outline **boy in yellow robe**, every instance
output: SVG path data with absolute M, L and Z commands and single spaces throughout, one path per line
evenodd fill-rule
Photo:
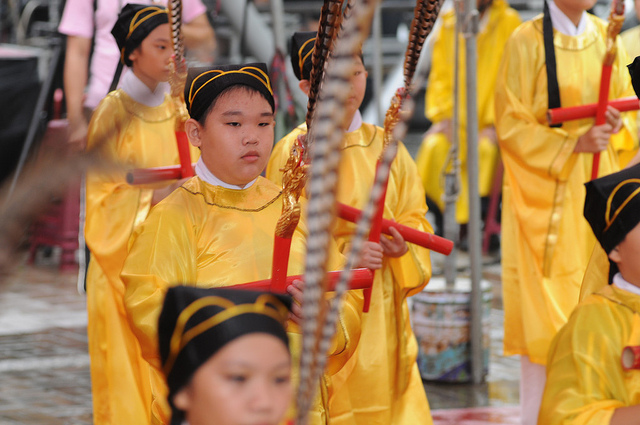
M 152 423 L 168 423 L 167 389 L 162 376 L 157 344 L 157 323 L 164 296 L 169 287 L 183 283 L 205 288 L 227 286 L 271 278 L 275 227 L 282 210 L 282 189 L 261 176 L 271 153 L 274 134 L 274 99 L 265 64 L 247 64 L 192 70 L 192 82 L 184 89 L 190 117 L 185 126 L 190 142 L 201 149 L 201 157 L 196 166 L 196 175 L 156 206 L 132 237 L 131 248 L 122 272 L 122 278 L 125 283 L 125 306 L 134 332 L 139 340 L 143 355 L 152 367 L 151 375 L 153 396 Z M 349 291 L 342 310 L 336 338 L 329 354 L 328 374 L 338 370 L 350 355 L 359 337 L 362 292 Z M 293 235 L 288 271 L 292 275 L 303 274 L 306 230 L 302 222 Z M 323 385 L 312 415 L 313 423 L 325 423 L 328 385 Z M 381 263 L 382 249 L 370 246 L 362 258 L 378 257 L 370 262 L 363 260 L 363 267 L 378 268 L 374 263 Z M 295 363 L 300 351 L 300 340 L 295 325 L 291 324 L 292 351 Z M 297 301 L 301 300 L 300 287 L 289 287 Z M 335 254 L 330 269 L 337 269 L 339 257 Z
M 432 124 L 416 156 L 416 162 L 427 197 L 437 205 L 440 212 L 444 212 L 444 186 L 445 174 L 451 167 L 449 153 L 453 129 L 455 46 L 456 16 L 452 9 L 442 17 L 442 25 L 435 39 L 426 94 L 425 113 Z M 478 144 L 480 173 L 478 181 L 480 197 L 489 196 L 499 155 L 494 125 L 494 94 L 498 69 L 507 39 L 521 22 L 518 13 L 503 0 L 483 1 L 478 0 L 478 8 L 480 15 L 480 28 L 477 37 L 478 60 L 477 67 L 478 90 L 477 94 L 479 139 Z M 456 222 L 463 224 L 468 222 L 468 195 L 466 157 L 466 101 L 464 40 L 461 34 L 459 41 L 460 51 L 458 64 L 460 85 L 459 89 L 460 101 L 458 126 L 459 130 L 460 190 L 456 204 Z
M 137 341 L 131 331 L 124 310 L 124 286 L 119 276 L 127 253 L 127 244 L 132 230 L 144 220 L 152 205 L 176 187 L 175 182 L 152 188 L 127 185 L 124 171 L 114 173 L 92 172 L 87 175 L 85 237 L 92 254 L 87 279 L 88 334 L 92 384 L 94 424 L 149 423 L 148 402 L 150 395 L 147 366 L 141 356 Z M 131 167 L 153 167 L 179 164 L 175 132 L 176 113 L 167 82 L 171 57 L 173 51 L 166 9 L 158 6 L 128 4 L 122 10 L 112 32 L 122 50 L 122 62 L 133 69 L 123 79 L 121 88 L 110 93 L 98 106 L 90 123 L 88 137 L 89 148 L 100 148 L 105 157 Z
M 418 348 L 410 323 L 406 298 L 421 291 L 431 277 L 431 265 L 428 249 L 407 244 L 399 233 L 393 232 L 393 238 L 382 236 L 380 243 L 385 251 L 381 270 L 376 271 L 371 299 L 370 311 L 362 316 L 362 330 L 356 352 L 342 370 L 332 377 L 333 394 L 330 401 L 329 411 L 331 424 L 403 425 L 432 423 L 429 407 L 416 363 Z M 363 99 L 366 83 L 366 73 L 361 58 L 354 58 L 358 63 L 358 68 L 352 78 L 345 122 L 349 123 L 342 147 L 337 194 L 337 201 L 358 208 L 364 207 L 373 183 L 377 160 L 381 154 L 383 145 L 383 129 L 363 122 L 358 109 Z M 391 168 L 384 213 L 384 217 L 423 231 L 433 232 L 425 217 L 427 207 L 415 164 L 403 144 L 399 142 L 398 153 Z M 294 33 L 292 40 L 291 60 L 302 90 L 308 94 L 311 61 L 315 32 Z M 306 132 L 306 126 L 302 124 L 276 144 L 267 168 L 267 177 L 279 185 L 283 184 L 281 169 L 287 160 L 297 136 Z M 354 224 L 343 220 L 337 220 L 333 232 L 341 251 L 346 252 L 355 229 Z
M 608 256 L 612 271 L 609 283 L 586 298 L 575 308 L 568 321 L 556 335 L 549 351 L 546 384 L 538 423 L 546 425 L 564 424 L 569 425 L 625 425 L 637 423 L 640 412 L 640 369 L 625 370 L 622 365 L 623 349 L 627 346 L 640 347 L 640 240 L 640 164 L 633 167 L 587 183 L 584 213 L 602 247 Z
M 600 152 L 599 175 L 605 175 L 619 169 L 617 151 L 637 145 L 635 118 L 608 108 L 606 124 L 595 126 L 593 119 L 566 122 L 560 127 L 548 127 L 545 114 L 552 103 L 566 107 L 597 102 L 601 67 L 605 50 L 606 22 L 585 12 L 595 1 L 582 2 L 579 6 L 568 0 L 545 3 L 545 13 L 521 25 L 508 40 L 498 75 L 495 103 L 496 127 L 504 168 L 502 220 L 502 280 L 505 311 L 504 355 L 521 355 L 521 401 L 523 423 L 535 423 L 544 384 L 547 355 L 550 343 L 577 303 L 581 284 L 595 241 L 581 212 L 584 202 L 584 183 L 590 179 L 594 152 Z M 611 78 L 610 98 L 630 96 L 633 92 L 625 65 L 629 62 L 618 38 L 618 51 Z M 545 48 L 545 36 L 551 48 Z

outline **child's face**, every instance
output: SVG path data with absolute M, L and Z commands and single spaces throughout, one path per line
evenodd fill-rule
M 290 378 L 291 362 L 288 350 L 282 341 L 269 334 L 249 334 L 234 340 L 219 351 L 198 369 L 189 384 L 173 397 L 176 407 L 184 411 L 189 425 L 276 425 L 281 421 L 291 401 L 292 393 Z
M 352 119 L 358 109 L 361 105 L 363 101 L 366 89 L 366 80 L 368 74 L 361 60 L 358 56 L 355 60 L 356 62 L 356 68 L 350 80 L 350 90 L 346 106 L 345 117 L 349 117 Z M 351 123 L 349 122 L 347 126 Z
M 597 0 L 553 0 L 559 8 L 569 16 L 572 13 L 580 13 L 587 10 L 591 9 L 595 4 Z
M 133 64 L 132 67 L 134 74 L 153 91 L 158 83 L 168 81 L 169 75 L 169 65 L 173 50 L 169 24 L 162 24 L 157 27 L 144 39 L 139 47 L 133 50 L 129 57 Z
M 270 105 L 261 94 L 240 87 L 227 92 L 218 97 L 214 106 L 207 116 L 204 127 L 191 118 L 186 130 L 193 145 L 201 148 L 201 156 L 206 166 L 216 177 L 229 184 L 243 186 L 249 183 L 260 175 L 267 165 L 273 144 L 274 134 L 274 115 Z
M 640 287 L 640 222 L 628 233 L 625 238 L 609 255 L 610 259 L 616 263 L 620 272 L 624 279 L 630 283 Z
M 346 122 L 342 124 L 347 127 L 348 127 L 356 112 L 362 104 L 366 89 L 366 81 L 368 74 L 364 66 L 360 57 L 356 57 L 354 60 L 356 63 L 356 68 L 350 80 L 350 89 L 345 108 L 344 118 Z M 310 81 L 302 79 L 299 84 L 300 89 L 308 96 L 310 88 Z

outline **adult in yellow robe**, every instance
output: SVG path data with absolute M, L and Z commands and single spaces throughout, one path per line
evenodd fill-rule
M 406 297 L 421 291 L 431 276 L 429 250 L 410 244 L 407 253 L 397 258 L 384 257 L 382 268 L 375 273 L 369 313 L 363 313 L 360 339 L 354 354 L 340 371 L 330 377 L 332 389 L 329 402 L 330 423 L 334 425 L 353 424 L 382 425 L 432 424 L 429 407 L 416 363 L 418 348 L 410 323 Z M 376 162 L 382 152 L 383 142 L 383 129 L 363 122 L 359 127 L 345 134 L 342 146 L 337 193 L 337 200 L 353 207 L 363 208 L 368 198 L 373 183 Z M 425 218 L 426 207 L 424 194 L 415 165 L 404 145 L 400 142 L 398 153 L 391 168 L 384 213 L 384 217 L 422 231 L 433 232 Z M 286 162 L 293 144 L 299 134 L 306 132 L 306 126 L 302 124 L 276 144 L 267 168 L 266 176 L 280 186 L 283 177 L 280 170 Z M 335 224 L 334 235 L 342 252 L 346 252 L 355 228 L 353 223 L 338 219 Z
M 451 146 L 452 129 L 451 122 L 454 111 L 455 23 L 455 11 L 451 10 L 442 17 L 442 25 L 435 39 L 426 94 L 425 113 L 428 119 L 432 121 L 432 126 L 421 146 L 416 157 L 416 162 L 427 197 L 437 205 L 440 211 L 444 211 L 444 193 L 445 173 L 452 169 L 449 154 Z M 477 36 L 478 59 L 477 64 L 477 96 L 479 140 L 478 144 L 479 164 L 479 192 L 481 197 L 489 196 L 499 155 L 494 128 L 494 95 L 498 70 L 506 41 L 513 31 L 521 22 L 518 13 L 503 0 L 494 0 L 484 13 L 480 21 L 480 30 Z M 459 126 L 460 191 L 456 203 L 456 220 L 460 223 L 467 223 L 469 218 L 467 169 L 466 162 L 466 99 L 464 37 L 459 35 L 459 88 L 460 102 L 458 110 Z
M 135 232 L 130 251 L 122 272 L 122 278 L 126 285 L 125 304 L 133 330 L 140 342 L 143 356 L 152 366 L 153 399 L 151 424 L 168 423 L 170 411 L 166 401 L 167 389 L 161 370 L 161 363 L 158 348 L 157 323 L 165 293 L 170 286 L 182 284 L 203 287 L 222 287 L 271 278 L 275 226 L 282 212 L 282 200 L 280 188 L 261 176 L 245 189 L 232 189 L 210 184 L 196 176 L 155 206 L 147 219 Z M 352 353 L 359 336 L 362 295 L 361 291 L 349 291 L 341 315 L 337 335 L 329 352 L 330 358 L 326 374 L 332 373 L 341 366 Z M 303 274 L 304 264 L 306 230 L 302 222 L 293 235 L 288 271 L 288 275 Z M 311 416 L 311 424 L 327 424 L 325 408 L 327 385 L 322 385 Z M 299 330 L 290 323 L 292 364 L 296 365 L 301 346 Z M 329 267 L 337 270 L 339 258 L 335 254 Z
M 640 404 L 640 370 L 623 371 L 621 364 L 621 357 L 624 346 L 640 346 L 640 295 L 621 289 L 614 285 L 606 285 L 605 279 L 605 286 L 589 296 L 575 309 L 566 325 L 559 331 L 549 350 L 548 378 L 544 394 L 538 423 L 548 425 L 594 425 L 609 424 L 615 409 Z
M 594 119 L 567 122 L 560 128 L 551 128 L 546 124 L 547 98 L 547 79 L 542 31 L 542 14 L 517 28 L 507 43 L 498 78 L 502 82 L 496 89 L 496 125 L 505 173 L 503 190 L 502 227 L 502 277 L 505 320 L 504 350 L 506 355 L 527 355 L 532 363 L 545 365 L 551 339 L 565 322 L 578 301 L 580 287 L 595 240 L 583 215 L 585 191 L 583 184 L 590 179 L 593 154 L 574 152 L 578 138 L 593 126 Z M 592 69 L 600 67 L 605 49 L 606 22 L 586 13 L 586 26 L 582 34 L 573 37 L 554 30 L 554 41 L 562 106 L 571 106 L 597 102 L 600 74 Z M 619 169 L 617 151 L 637 144 L 634 117 L 623 114 L 623 128 L 612 137 L 607 149 L 600 154 L 599 176 Z M 633 95 L 626 64 L 628 59 L 618 39 L 618 54 L 612 72 L 610 99 Z
M 110 93 L 100 104 L 91 119 L 88 136 L 89 149 L 99 148 L 106 159 L 119 162 L 124 168 L 116 172 L 92 172 L 87 175 L 85 239 L 92 254 L 87 277 L 87 299 L 89 351 L 91 362 L 92 392 L 95 424 L 135 423 L 148 423 L 150 396 L 148 368 L 141 356 L 137 341 L 129 327 L 124 308 L 124 286 L 120 278 L 120 272 L 127 254 L 127 244 L 132 231 L 145 219 L 151 206 L 154 187 L 130 186 L 126 181 L 125 168 L 166 166 L 180 164 L 175 135 L 175 106 L 167 94 L 160 106 L 149 106 L 136 102 L 122 88 Z M 136 84 L 133 73 L 128 73 L 127 81 L 132 80 Z M 196 157 L 198 151 L 194 149 L 191 154 Z

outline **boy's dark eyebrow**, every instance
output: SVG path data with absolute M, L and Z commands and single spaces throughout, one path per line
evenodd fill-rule
M 229 110 L 231 111 L 226 111 L 221 114 L 224 116 L 234 116 L 243 115 L 245 114 L 241 111 L 237 110 Z M 271 117 L 275 115 L 271 112 L 264 112 L 259 115 L 262 117 Z

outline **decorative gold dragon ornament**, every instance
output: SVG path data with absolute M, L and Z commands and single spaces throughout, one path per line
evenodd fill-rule
M 606 52 L 603 64 L 609 66 L 613 65 L 617 52 L 616 39 L 621 29 L 624 19 L 624 11 L 625 9 L 623 0 L 613 0 L 612 6 L 608 21 L 606 41 Z
M 279 170 L 283 173 L 282 180 L 283 190 L 282 194 L 283 204 L 282 212 L 277 224 L 275 234 L 280 237 L 285 238 L 291 238 L 300 219 L 301 210 L 299 200 L 306 183 L 308 165 L 304 163 L 304 135 L 299 135 L 292 148 L 291 154 L 283 168 Z

